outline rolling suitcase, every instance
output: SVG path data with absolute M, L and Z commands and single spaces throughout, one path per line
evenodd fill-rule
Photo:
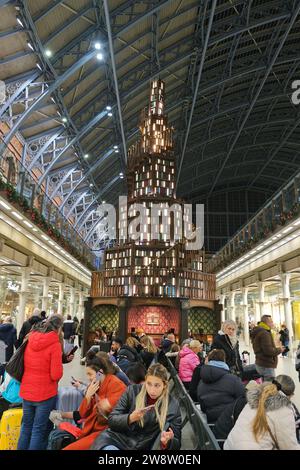
M 84 395 L 80 392 L 73 386 L 62 386 L 64 387 L 59 387 L 56 405 L 56 409 L 60 411 L 77 411 L 83 399 Z M 72 419 L 64 420 L 69 422 L 74 423 Z
M 0 450 L 16 450 L 19 438 L 21 428 L 21 424 L 23 413 L 22 408 L 13 408 L 9 409 L 3 413 L 0 425 Z

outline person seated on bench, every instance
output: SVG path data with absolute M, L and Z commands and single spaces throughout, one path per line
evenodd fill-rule
M 225 352 L 221 349 L 211 350 L 207 357 L 208 363 L 202 366 L 200 373 L 200 382 L 197 388 L 197 397 L 202 410 L 207 416 L 207 422 L 210 424 L 215 423 L 227 404 L 233 403 L 238 397 L 245 395 L 245 388 L 239 377 L 230 373 L 229 367 L 225 362 Z
M 151 450 L 155 440 L 160 435 L 160 445 L 162 449 L 178 450 L 181 446 L 181 425 L 182 427 L 180 408 L 178 401 L 169 394 L 168 383 L 168 373 L 166 368 L 160 364 L 154 364 L 149 368 L 143 385 L 132 385 L 128 387 L 115 408 L 111 413 L 108 419 L 109 429 L 96 438 L 90 450 Z

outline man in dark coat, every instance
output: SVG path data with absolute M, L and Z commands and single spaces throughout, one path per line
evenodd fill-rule
M 17 333 L 16 329 L 12 323 L 11 317 L 8 316 L 0 326 L 0 341 L 4 342 L 6 346 L 5 355 L 6 362 L 8 362 L 12 356 L 14 352 L 14 345 L 16 348 L 17 342 Z
M 279 354 L 285 350 L 284 346 L 276 347 L 274 341 L 271 330 L 274 326 L 272 318 L 270 315 L 264 315 L 258 325 L 258 326 L 253 329 L 251 335 L 251 339 L 255 356 L 255 362 L 257 371 L 264 379 L 270 381 L 275 378 L 275 370 L 277 366 Z
M 176 339 L 174 334 L 173 333 L 169 333 L 166 338 L 162 341 L 162 349 L 164 353 L 170 352 L 172 345 L 175 343 Z

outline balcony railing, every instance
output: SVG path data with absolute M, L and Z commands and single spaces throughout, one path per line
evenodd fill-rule
M 207 268 L 208 272 L 217 272 L 224 268 L 250 250 L 263 240 L 271 236 L 290 221 L 300 216 L 300 171 L 284 185 L 264 205 L 231 239 L 226 245 L 209 260 Z
M 91 270 L 97 268 L 96 257 L 91 251 L 90 247 L 86 244 L 81 236 L 59 210 L 58 206 L 52 202 L 44 190 L 33 177 L 22 163 L 10 150 L 6 145 L 5 149 L 0 158 L 0 194 L 4 197 L 21 212 L 32 222 L 45 232 L 45 233 Z M 1 144 L 5 144 L 1 138 Z

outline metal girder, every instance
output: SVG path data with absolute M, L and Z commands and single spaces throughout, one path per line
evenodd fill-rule
M 45 152 L 50 145 L 62 134 L 61 132 L 57 132 L 47 141 L 41 149 L 35 156 L 31 161 L 27 168 L 29 172 L 30 172 L 36 163 Z
M 283 145 L 287 143 L 289 138 L 293 133 L 300 123 L 300 118 L 298 118 L 289 132 L 288 131 L 282 141 L 278 142 L 275 146 L 271 148 L 267 156 L 266 160 L 255 176 L 248 188 L 251 188 L 252 184 L 260 177 L 265 169 L 271 162 L 281 149 Z M 293 143 L 294 146 L 297 143 Z M 275 142 L 272 143 L 275 144 Z
M 217 190 L 214 192 L 213 197 L 216 196 L 230 192 L 234 192 L 239 191 L 245 192 L 245 187 L 244 185 L 242 186 L 234 186 L 231 188 L 225 188 Z M 184 199 L 192 203 L 199 201 L 201 202 L 207 199 L 206 194 L 198 194 L 194 196 L 193 195 L 195 192 L 194 190 L 193 192 L 186 195 L 185 194 Z M 271 189 L 259 187 L 254 187 L 251 189 L 257 193 L 270 194 L 271 196 L 274 192 L 274 189 Z
M 59 207 L 61 207 L 66 204 L 67 201 L 72 195 L 80 184 L 94 172 L 96 168 L 104 162 L 114 151 L 115 150 L 111 149 L 109 151 L 105 153 L 101 160 L 96 159 L 96 162 L 90 167 L 86 173 L 82 175 L 82 177 L 76 182 L 74 186 L 64 199 L 63 204 Z
M 68 219 L 77 205 L 78 205 L 81 200 L 82 199 L 87 195 L 88 191 L 87 190 L 85 191 L 76 199 L 74 203 L 70 208 L 66 215 L 64 216 Z
M 39 76 L 39 73 L 35 72 L 26 80 L 24 82 L 8 99 L 2 106 L 0 109 L 0 118 L 2 117 L 4 113 L 10 105 L 12 105 L 22 92 Z
M 115 61 L 112 35 L 110 22 L 110 18 L 108 4 L 107 0 L 103 0 L 106 23 L 108 38 L 109 47 L 110 53 L 110 57 L 113 73 L 114 85 L 117 102 L 117 106 L 119 118 L 119 122 L 121 131 L 122 142 L 123 146 L 124 158 L 125 166 L 127 161 L 127 154 L 126 141 L 124 131 L 122 112 L 119 91 L 117 74 L 116 69 L 116 65 Z
M 38 97 L 32 104 L 21 116 L 16 122 L 12 128 L 5 137 L 4 141 L 7 145 L 20 127 L 21 124 L 27 119 L 29 115 L 33 113 L 41 101 L 44 101 L 51 93 L 74 73 L 82 66 L 86 63 L 93 57 L 95 56 L 95 50 L 86 54 L 82 57 L 69 68 L 64 74 L 57 78 L 54 83 L 47 88 L 45 92 Z M 0 152 L 2 149 L 0 145 Z
M 51 194 L 51 199 L 53 200 L 58 193 L 59 191 L 72 173 L 75 169 L 77 166 L 78 165 L 73 165 L 71 169 L 68 171 L 67 171 L 65 175 L 62 179 L 60 183 L 56 186 L 54 190 Z
M 61 34 L 66 29 L 72 25 L 73 23 L 78 21 L 84 14 L 93 9 L 93 6 L 89 5 L 84 7 L 79 11 L 78 11 L 77 15 L 70 17 L 61 27 L 57 29 L 48 36 L 46 41 L 44 44 L 45 47 L 47 47 L 51 41 Z
M 57 161 L 60 159 L 63 154 L 79 140 L 93 127 L 105 116 L 107 115 L 107 110 L 101 112 L 88 123 L 84 128 L 80 130 L 77 134 L 63 149 L 49 164 L 40 179 L 39 182 L 41 184 L 49 173 L 49 172 Z
M 88 211 L 95 203 L 96 202 L 95 198 L 94 198 L 83 211 L 75 224 L 74 227 L 76 227 L 79 222 L 82 221 L 80 225 L 78 226 L 77 230 L 80 231 L 87 221 L 91 215 L 94 209 L 92 209 L 89 213 Z M 86 217 L 83 220 L 82 217 L 87 213 Z
M 36 22 L 40 21 L 43 18 L 47 15 L 59 5 L 61 4 L 63 0 L 52 0 L 49 7 L 49 3 L 46 8 L 45 8 L 40 12 L 36 14 L 33 18 L 33 21 Z
M 297 18 L 300 11 L 300 4 L 298 4 L 294 11 L 287 28 L 273 56 L 262 80 L 261 80 L 253 98 L 246 114 L 231 145 L 227 154 L 220 168 L 217 173 L 216 177 L 209 191 L 208 196 L 209 197 L 213 191 L 219 179 L 221 174 L 224 169 L 229 158 L 234 148 L 245 125 L 259 96 L 264 85 L 269 75 L 270 74 L 279 54 L 282 49 L 290 31 L 294 24 Z
M 204 178 L 204 182 L 207 176 L 215 172 L 215 168 L 213 168 L 209 170 L 204 172 L 199 175 L 195 175 L 193 174 L 192 173 L 191 178 L 185 180 L 181 187 L 190 183 L 196 180 L 201 180 L 199 179 Z M 240 163 L 240 167 L 256 165 L 257 166 L 260 162 L 261 164 L 261 159 L 255 159 L 253 160 L 248 160 Z M 227 165 L 226 169 L 236 168 L 237 164 L 236 162 L 231 163 L 233 164 Z M 278 181 L 282 180 L 277 176 L 279 175 L 268 175 L 271 176 L 275 180 L 273 181 Z M 238 148 L 238 150 L 244 150 L 245 148 L 249 148 L 249 146 L 243 146 Z M 244 178 L 246 174 L 239 174 L 240 178 Z M 299 168 L 299 165 L 293 165 L 297 168 Z M 258 145 L 252 145 L 253 149 L 254 148 Z M 219 154 L 217 155 L 219 156 L 225 154 L 223 153 Z
M 181 156 L 179 162 L 177 173 L 177 177 L 175 187 L 177 187 L 180 176 L 182 166 L 184 158 L 191 125 L 192 118 L 198 94 L 198 91 L 204 65 L 204 63 L 208 46 L 209 39 L 212 27 L 213 21 L 214 16 L 217 3 L 217 0 L 212 0 L 212 3 L 210 13 L 209 21 L 208 25 L 204 44 L 203 48 L 201 52 L 201 57 L 195 89 L 190 112 L 189 115 L 189 119 L 188 123 L 184 142 Z

